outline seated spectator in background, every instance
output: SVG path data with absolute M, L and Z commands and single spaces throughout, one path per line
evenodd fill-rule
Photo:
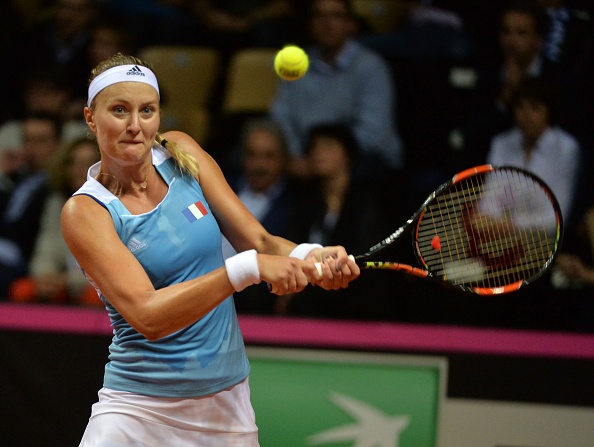
M 562 274 L 557 276 L 553 284 L 560 288 L 575 287 L 581 287 L 594 288 L 594 206 L 591 206 L 581 218 L 576 233 L 578 243 L 573 243 L 571 248 L 565 249 L 557 256 L 555 269 Z
M 23 144 L 19 159 L 20 163 L 14 163 L 2 174 L 10 183 L 10 188 L 0 191 L 0 299 L 6 298 L 8 286 L 14 279 L 27 273 L 27 267 L 32 255 L 36 238 L 39 232 L 41 218 L 48 194 L 48 165 L 60 145 L 61 131 L 61 121 L 52 115 L 29 115 L 23 122 Z M 0 167 L 6 169 L 4 162 Z
M 554 85 L 541 78 L 527 78 L 517 90 L 512 105 L 515 125 L 512 129 L 496 135 L 493 139 L 486 161 L 491 164 L 516 166 L 531 171 L 547 183 L 558 200 L 565 223 L 571 223 L 573 216 L 573 201 L 579 180 L 582 155 L 578 141 L 571 135 L 557 125 L 559 118 L 559 97 Z
M 98 63 L 107 59 L 117 53 L 129 54 L 137 48 L 137 37 L 130 34 L 122 21 L 115 17 L 109 17 L 105 16 L 98 20 L 93 27 L 91 31 L 91 38 L 87 53 L 87 58 L 89 67 L 94 68 Z
M 306 146 L 306 158 L 311 176 L 311 185 L 301 193 L 292 216 L 290 237 L 322 244 L 332 244 L 339 240 L 343 241 L 346 248 L 352 254 L 364 253 L 373 245 L 390 234 L 395 221 L 388 216 L 390 207 L 398 207 L 394 200 L 388 205 L 367 182 L 353 176 L 359 153 L 357 141 L 349 128 L 341 124 L 328 123 L 313 127 L 310 131 Z M 381 275 L 387 272 L 369 271 L 362 275 L 349 293 L 336 292 L 322 297 L 315 288 L 310 287 L 297 295 L 277 298 L 275 312 L 281 314 L 337 318 L 383 319 L 391 317 L 394 290 L 399 290 L 396 281 L 400 278 L 396 275 Z M 375 279 L 378 275 L 384 276 L 380 282 Z M 368 305 L 371 300 L 374 304 Z
M 555 320 L 561 320 L 566 328 L 583 332 L 594 332 L 594 300 L 592 294 L 594 287 L 594 207 L 590 196 L 590 205 L 580 217 L 578 224 L 574 231 L 565 231 L 563 244 L 552 268 L 551 283 L 553 287 L 558 304 L 555 310 Z
M 306 48 L 310 62 L 309 71 L 302 79 L 289 82 L 281 82 L 270 109 L 271 117 L 281 124 L 286 134 L 292 159 L 291 166 L 292 175 L 306 177 L 311 174 L 304 155 L 308 132 L 315 125 L 328 122 L 340 122 L 351 128 L 357 140 L 359 149 L 357 169 L 356 174 L 376 178 L 384 177 L 393 179 L 392 173 L 402 168 L 404 163 L 401 139 L 397 132 L 395 83 L 388 65 L 382 58 L 353 39 L 353 17 L 350 2 L 345 0 L 312 0 L 309 12 L 309 26 L 312 45 Z
M 100 11 L 99 2 L 92 0 L 52 0 L 47 7 L 48 14 L 41 17 L 29 34 L 27 41 L 27 60 L 26 69 L 30 70 L 45 66 L 54 65 L 63 69 L 64 77 L 70 82 L 71 88 L 75 97 L 85 96 L 87 92 L 88 67 L 86 57 L 91 37 L 91 29 Z
M 281 128 L 274 121 L 264 118 L 257 118 L 247 122 L 244 127 L 241 139 L 241 169 L 239 175 L 228 175 L 230 185 L 244 204 L 268 231 L 282 237 L 287 237 L 293 210 L 298 192 L 295 182 L 286 175 L 288 156 L 287 144 Z M 271 294 L 265 284 L 257 284 L 235 293 L 236 309 L 241 313 L 271 314 L 275 295 Z M 223 237 L 223 254 L 225 258 L 236 254 L 227 240 Z
M 402 17 L 394 29 L 389 32 L 363 32 L 359 38 L 360 42 L 376 51 L 388 60 L 420 62 L 450 60 L 460 61 L 469 59 L 473 55 L 474 47 L 472 40 L 465 32 L 462 19 L 453 11 L 439 7 L 431 6 L 431 2 L 416 0 L 401 0 Z
M 141 33 L 134 33 L 139 46 L 160 45 L 190 45 L 195 43 L 194 35 L 199 24 L 193 14 L 192 7 L 195 0 L 102 0 L 103 13 L 117 17 L 130 25 L 130 30 L 145 26 L 146 22 L 159 22 L 159 32 Z
M 562 0 L 539 0 L 540 4 L 545 8 L 550 19 L 550 26 L 544 40 L 543 55 L 547 60 L 561 64 L 565 68 L 571 70 L 582 70 L 591 63 L 593 39 L 592 28 L 592 19 L 587 11 L 576 9 L 570 6 L 570 2 Z
M 544 40 L 542 52 L 544 58 L 555 66 L 560 77 L 559 81 L 562 89 L 574 95 L 567 99 L 568 105 L 565 110 L 570 114 L 564 122 L 565 127 L 579 139 L 584 146 L 589 146 L 594 140 L 594 131 L 591 125 L 594 114 L 594 84 L 592 80 L 594 76 L 594 24 L 590 13 L 586 10 L 569 6 L 574 3 L 562 0 L 539 0 L 540 4 L 545 7 L 550 20 L 550 25 Z
M 484 157 L 493 136 L 513 126 L 513 114 L 511 110 L 511 101 L 518 86 L 528 77 L 545 77 L 554 79 L 553 68 L 542 56 L 542 48 L 549 22 L 545 11 L 537 0 L 513 0 L 506 4 L 499 18 L 499 53 L 494 60 L 483 61 L 479 70 L 474 103 L 472 107 L 475 113 L 464 132 L 465 145 L 475 156 L 472 163 Z
M 66 201 L 86 180 L 88 168 L 99 160 L 99 152 L 95 143 L 87 138 L 72 141 L 64 147 L 53 157 L 49 170 L 50 174 L 49 185 L 51 192 L 47 199 L 41 220 L 40 229 L 36 239 L 33 253 L 29 265 L 29 275 L 12 282 L 9 292 L 9 297 L 12 301 L 44 303 L 98 305 L 102 304 L 95 290 L 91 287 L 69 251 L 63 239 L 60 228 L 60 215 Z
M 469 167 L 468 162 L 454 147 L 456 140 L 452 138 L 473 112 L 468 108 L 475 73 L 473 67 L 476 45 L 466 30 L 466 24 L 459 12 L 464 6 L 458 5 L 458 11 L 453 10 L 457 3 L 428 0 L 398 0 L 385 8 L 392 8 L 393 19 L 390 30 L 386 32 L 362 32 L 358 38 L 359 42 L 376 51 L 387 60 L 394 74 L 398 88 L 398 114 L 399 132 L 406 150 L 406 168 L 404 174 L 410 203 L 417 206 L 436 186 L 449 179 L 455 172 Z M 475 14 L 480 14 L 475 0 L 470 8 Z M 488 15 L 479 18 L 483 22 Z M 380 16 L 379 9 L 375 16 Z
M 90 41 L 87 47 L 86 55 L 87 73 L 90 73 L 95 66 L 119 52 L 123 54 L 132 54 L 136 49 L 135 43 L 137 39 L 135 35 L 131 34 L 118 17 L 102 16 L 94 22 L 90 32 Z M 73 95 L 64 113 L 64 118 L 67 126 L 76 123 L 79 130 L 72 139 L 85 136 L 88 132 L 88 128 L 84 120 L 82 111 L 86 105 L 87 97 L 87 93 L 85 90 L 82 95 Z M 65 135 L 65 139 L 70 140 L 69 135 Z
M 23 94 L 21 100 L 24 114 L 17 115 L 0 125 L 0 157 L 3 152 L 13 152 L 19 150 L 23 144 L 23 117 L 33 114 L 44 114 L 58 117 L 62 123 L 62 138 L 66 141 L 78 138 L 87 134 L 87 128 L 79 109 L 77 119 L 69 119 L 69 111 L 72 105 L 73 93 L 67 77 L 63 74 L 63 69 L 55 65 L 51 64 L 31 71 L 25 79 Z
M 10 1 L 4 1 L 0 3 L 0 16 L 3 20 L 3 25 L 0 29 L 0 60 L 12 62 L 3 64 L 2 70 L 0 72 L 0 103 L 2 106 L 0 109 L 0 124 L 16 117 L 22 115 L 20 94 L 22 90 L 23 74 L 23 69 L 21 63 L 16 63 L 22 56 L 20 44 L 26 35 L 26 27 L 22 16 L 16 6 L 16 2 Z
M 296 185 L 294 181 L 288 178 L 286 172 L 288 157 L 287 143 L 282 130 L 276 122 L 267 118 L 255 118 L 246 123 L 242 131 L 241 144 L 241 172 L 237 175 L 229 175 L 229 183 L 238 196 L 265 228 L 277 235 L 284 237 L 288 234 L 289 221 L 296 192 Z

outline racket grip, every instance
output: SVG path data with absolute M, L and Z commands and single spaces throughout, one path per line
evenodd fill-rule
M 322 263 L 320 262 L 316 262 L 315 265 L 316 268 L 319 276 L 322 276 Z M 353 255 L 349 255 L 348 258 L 354 261 L 355 259 Z

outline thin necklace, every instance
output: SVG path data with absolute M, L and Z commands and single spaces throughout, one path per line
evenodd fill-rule
M 148 178 L 152 171 L 152 169 L 151 169 L 142 182 L 138 184 L 139 188 L 139 190 L 143 191 L 146 190 L 147 186 L 147 182 Z M 121 184 L 118 178 L 115 176 L 111 174 L 99 171 L 99 175 L 101 175 L 108 176 L 113 178 L 117 181 L 118 187 L 121 191 Z

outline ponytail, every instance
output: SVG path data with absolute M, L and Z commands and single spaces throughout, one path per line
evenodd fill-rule
M 199 175 L 199 163 L 191 154 L 183 150 L 174 142 L 165 140 L 159 132 L 154 139 L 157 143 L 162 145 L 167 148 L 181 170 L 186 172 L 198 179 Z

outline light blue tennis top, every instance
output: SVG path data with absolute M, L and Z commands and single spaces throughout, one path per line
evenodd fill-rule
M 193 324 L 157 341 L 150 341 L 134 329 L 98 290 L 109 314 L 114 333 L 110 348 L 109 361 L 105 367 L 104 386 L 111 389 L 161 397 L 196 397 L 215 393 L 238 383 L 248 376 L 250 369 L 232 298 L 228 298 L 205 316 Z M 99 162 L 89 169 L 87 181 L 76 193 L 90 196 L 109 211 L 120 239 L 141 263 L 156 289 L 195 278 L 205 274 L 223 265 L 220 230 L 196 179 L 190 175 L 181 172 L 167 150 L 161 146 L 155 146 L 152 151 L 153 161 L 157 171 L 169 186 L 168 194 L 157 207 L 148 213 L 137 215 L 131 214 L 118 199 L 94 178 L 98 174 Z

